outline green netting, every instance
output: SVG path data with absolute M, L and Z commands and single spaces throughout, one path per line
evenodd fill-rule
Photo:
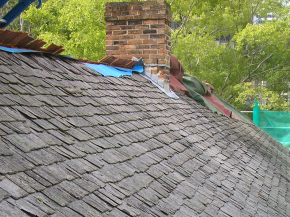
M 274 111 L 267 111 L 261 110 L 259 113 L 259 127 L 264 131 L 270 135 L 286 147 L 290 149 L 290 113 L 284 111 L 280 112 Z

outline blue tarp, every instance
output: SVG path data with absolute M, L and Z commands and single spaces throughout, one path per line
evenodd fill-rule
M 132 69 L 123 68 L 119 67 L 108 66 L 108 65 L 97 64 L 83 63 L 92 69 L 96 71 L 104 76 L 111 76 L 115 77 L 128 76 L 132 76 L 132 72 L 134 71 L 135 72 L 142 73 L 143 71 L 143 61 L 141 60 L 140 59 Z M 39 52 L 41 51 L 30 50 L 30 49 L 10 48 L 0 46 L 0 50 L 2 50 L 7 52 L 16 53 Z M 64 57 L 73 58 L 70 56 L 62 56 Z
M 40 52 L 38 51 L 26 49 L 22 49 L 24 48 L 21 49 L 19 48 L 9 48 L 1 46 L 0 45 L 0 50 L 6 51 L 12 53 L 18 53 L 33 52 Z
M 123 76 L 132 76 L 132 72 L 134 71 L 135 72 L 142 73 L 143 71 L 143 66 L 138 64 L 137 64 L 131 69 L 124 68 L 118 67 L 109 66 L 107 65 L 97 64 L 83 63 L 92 69 L 96 71 L 104 76 L 120 77 Z

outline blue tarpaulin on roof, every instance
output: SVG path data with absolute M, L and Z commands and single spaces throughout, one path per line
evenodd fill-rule
M 141 59 L 139 62 L 137 62 L 135 66 L 131 69 L 124 68 L 118 67 L 109 66 L 107 65 L 97 64 L 83 63 L 92 69 L 96 71 L 104 76 L 122 77 L 123 76 L 131 76 L 133 71 L 135 72 L 142 73 L 143 71 L 143 63 Z M 9 48 L 1 46 L 0 45 L 0 50 L 1 50 L 8 52 L 15 53 L 40 52 L 38 51 L 27 49 L 13 48 Z M 66 57 L 72 58 L 71 56 L 63 56 Z
M 12 53 L 17 53 L 32 52 L 40 52 L 38 51 L 26 49 L 20 48 L 22 49 L 18 48 L 9 48 L 1 46 L 0 45 L 0 50 L 6 51 Z
M 107 65 L 97 64 L 83 63 L 92 69 L 96 71 L 104 76 L 122 77 L 123 76 L 131 76 L 133 71 L 135 72 L 142 73 L 143 71 L 143 66 L 141 65 L 136 65 L 131 69 L 124 68 L 118 67 L 109 66 Z

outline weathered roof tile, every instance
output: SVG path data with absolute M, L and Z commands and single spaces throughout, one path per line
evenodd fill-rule
M 288 174 L 289 152 L 253 125 L 247 124 L 216 115 L 185 96 L 172 100 L 139 75 L 135 74 L 131 77 L 119 78 L 103 77 L 86 66 L 74 60 L 36 54 L 9 54 L 0 51 L 0 68 L 4 73 L 0 74 L 0 110 L 2 121 L 0 125 L 0 182 L 4 184 L 0 188 L 0 206 L 3 213 L 13 216 L 35 215 L 44 216 L 80 216 L 88 214 L 106 216 L 226 216 L 234 215 L 239 216 L 274 215 L 287 216 L 289 212 L 290 194 L 287 186 L 290 178 Z M 6 191 L 6 181 L 11 190 Z
M 18 199 L 27 195 L 28 193 L 22 189 L 17 185 L 12 182 L 8 179 L 4 178 L 6 179 L 1 180 L 0 183 L 0 187 L 1 189 L 5 189 L 5 191 L 11 195 L 14 199 Z

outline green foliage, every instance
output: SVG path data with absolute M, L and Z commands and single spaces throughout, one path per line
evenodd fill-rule
M 238 84 L 253 81 L 259 82 L 266 80 L 268 84 L 265 95 L 267 95 L 267 90 L 279 95 L 282 91 L 287 92 L 289 88 L 288 85 L 290 68 L 289 63 L 290 58 L 289 45 L 290 36 L 289 31 L 289 8 L 282 5 L 281 1 L 271 0 L 267 1 L 257 0 L 242 0 L 224 1 L 220 0 L 214 1 L 207 0 L 205 1 L 195 1 L 195 4 L 191 10 L 181 10 L 182 7 L 173 6 L 173 11 L 180 15 L 174 17 L 180 17 L 180 28 L 174 30 L 173 37 L 173 53 L 180 59 L 184 66 L 186 73 L 190 73 L 202 80 L 212 84 L 215 88 L 216 93 L 236 106 L 240 109 L 244 109 L 245 105 L 235 100 L 241 93 L 239 89 L 234 87 Z M 276 18 L 261 25 L 253 25 L 253 15 L 260 15 L 260 17 L 267 17 L 267 12 L 272 12 Z M 273 102 L 272 100 L 267 102 L 269 106 Z M 214 40 L 219 43 L 214 44 Z
M 290 103 L 286 102 L 284 98 L 276 92 L 270 90 L 265 87 L 261 86 L 262 87 L 253 87 L 250 82 L 246 82 L 246 83 L 239 84 L 234 86 L 235 90 L 240 93 L 236 99 L 235 100 L 236 102 L 242 104 L 240 105 L 244 106 L 246 101 L 251 101 L 250 106 L 249 104 L 249 109 L 252 109 L 254 106 L 254 100 L 258 101 L 261 110 L 266 110 L 285 111 L 289 111 L 290 105 Z
M 32 24 L 32 34 L 37 37 L 43 39 L 49 43 L 47 44 L 53 43 L 64 46 L 65 50 L 64 54 L 71 55 L 77 58 L 85 58 L 93 60 L 97 60 L 105 56 L 105 28 L 104 13 L 105 1 L 93 0 L 50 0 L 45 3 L 43 3 L 41 9 L 36 9 L 35 7 L 31 7 L 23 14 L 23 18 Z

